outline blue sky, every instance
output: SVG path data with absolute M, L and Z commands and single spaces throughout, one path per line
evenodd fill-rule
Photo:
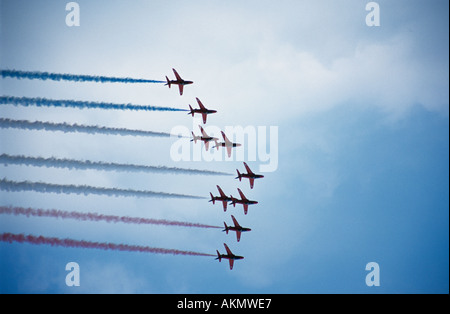
M 175 67 L 184 78 L 195 81 L 182 95 L 161 85 L 78 83 L 1 78 L 1 95 L 112 102 L 185 108 L 199 97 L 205 105 L 219 111 L 207 119 L 210 126 L 278 126 L 278 169 L 256 182 L 253 190 L 233 177 L 87 171 L 0 165 L 2 179 L 137 189 L 208 196 L 218 183 L 228 195 L 240 187 L 249 198 L 258 200 L 245 217 L 240 206 L 226 212 L 204 200 L 187 200 L 73 195 L 0 191 L 0 206 L 17 206 L 187 221 L 219 225 L 231 222 L 230 213 L 253 231 L 243 234 L 240 243 L 219 230 L 101 223 L 0 215 L 0 232 L 22 233 L 94 241 L 133 244 L 213 253 L 227 242 L 235 254 L 246 256 L 230 271 L 226 262 L 219 263 L 211 257 L 175 256 L 0 243 L 0 292 L 8 293 L 449 293 L 449 230 L 448 7 L 448 1 L 379 1 L 381 27 L 368 27 L 365 23 L 367 1 L 345 1 L 345 6 L 335 1 L 234 1 L 225 3 L 218 1 L 108 1 L 80 1 L 80 27 L 66 27 L 66 1 L 1 1 L 1 69 L 143 78 L 162 80 Z M 0 129 L 0 152 L 8 154 L 209 169 L 234 173 L 242 162 L 172 161 L 169 151 L 176 139 L 90 135 L 8 129 Z M 167 132 L 180 125 L 199 132 L 191 117 L 182 112 L 137 112 L 1 106 L 0 115 L 5 118 L 88 124 Z M 74 261 L 80 265 L 81 287 L 65 286 L 65 264 Z M 367 287 L 365 265 L 371 261 L 380 264 L 380 287 Z M 263 162 L 248 162 L 256 171 Z

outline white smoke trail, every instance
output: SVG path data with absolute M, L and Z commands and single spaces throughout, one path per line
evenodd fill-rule
M 167 198 L 192 199 L 205 199 L 204 197 L 189 195 L 141 190 L 96 187 L 84 185 L 66 185 L 37 182 L 23 181 L 11 181 L 5 178 L 0 180 L 0 190 L 11 192 L 27 191 L 31 191 L 43 193 L 72 194 L 82 194 L 86 195 L 93 194 L 97 195 L 135 197 L 144 197 Z
M 111 171 L 138 172 L 161 173 L 183 174 L 194 175 L 232 175 L 227 173 L 214 171 L 173 167 L 159 166 L 152 166 L 128 164 L 113 163 L 77 160 L 71 159 L 60 159 L 52 157 L 50 158 L 35 157 L 20 155 L 16 155 L 0 154 L 0 164 L 9 165 L 9 164 L 22 165 L 41 167 L 46 167 L 61 168 L 83 170 L 87 170 L 92 169 L 96 170 Z
M 38 121 L 16 120 L 5 118 L 0 118 L 0 128 L 12 128 L 30 130 L 58 131 L 66 133 L 75 133 L 77 132 L 91 134 L 104 134 L 109 135 L 132 136 L 169 137 L 171 137 L 170 133 L 148 131 L 119 128 L 106 127 L 91 125 L 85 125 L 62 123 L 58 123 Z

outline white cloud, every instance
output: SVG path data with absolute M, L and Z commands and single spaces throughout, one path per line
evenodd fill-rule
M 383 43 L 369 44 L 359 44 L 352 55 L 336 59 L 328 66 L 320 62 L 318 58 L 309 52 L 299 50 L 292 46 L 273 43 L 265 46 L 254 60 L 228 71 L 233 73 L 227 77 L 239 77 L 245 82 L 246 94 L 256 97 L 258 105 L 251 108 L 256 113 L 259 105 L 272 110 L 271 113 L 279 118 L 311 112 L 321 112 L 350 102 L 366 107 L 376 107 L 395 117 L 400 117 L 410 108 L 418 104 L 431 111 L 448 112 L 448 91 L 445 71 L 437 63 L 428 64 L 423 62 L 414 55 L 415 44 L 407 38 L 400 36 L 394 40 Z M 254 103 L 250 99 L 246 99 L 250 103 Z M 239 83 L 235 82 L 235 89 Z

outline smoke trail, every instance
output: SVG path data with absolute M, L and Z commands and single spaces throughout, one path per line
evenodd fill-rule
M 174 221 L 155 219 L 133 217 L 121 216 L 106 215 L 95 213 L 89 213 L 71 212 L 52 209 L 52 210 L 37 209 L 17 207 L 8 207 L 0 206 L 0 214 L 20 215 L 42 217 L 46 217 L 66 219 L 72 219 L 82 221 L 104 221 L 110 223 L 118 223 L 118 222 L 130 224 L 146 224 L 170 226 L 190 227 L 201 228 L 221 228 L 223 227 L 213 226 L 204 224 Z
M 205 199 L 204 197 L 189 195 L 159 192 L 140 190 L 96 187 L 83 185 L 65 185 L 36 182 L 24 181 L 20 182 L 7 180 L 6 178 L 0 179 L 0 190 L 15 192 L 22 191 L 31 191 L 43 193 L 72 194 L 82 194 L 86 195 L 91 194 L 112 196 L 139 197 L 175 198 L 184 199 Z
M 11 243 L 15 242 L 22 243 L 27 243 L 37 245 L 44 244 L 54 246 L 59 246 L 67 248 L 85 248 L 107 250 L 117 251 L 136 252 L 150 253 L 179 255 L 202 256 L 216 256 L 210 254 L 188 251 L 184 251 L 172 249 L 156 248 L 146 246 L 142 246 L 123 244 L 106 243 L 69 239 L 68 238 L 64 239 L 53 237 L 49 237 L 29 235 L 6 233 L 2 233 L 0 236 L 0 241 Z
M 3 70 L 1 69 L 0 74 L 2 77 L 7 77 L 21 79 L 31 79 L 50 80 L 59 81 L 63 80 L 67 81 L 84 82 L 116 83 L 165 83 L 165 81 L 153 80 L 142 79 L 124 78 L 114 77 L 98 76 L 84 75 L 62 74 L 34 71 Z
M 52 157 L 50 158 L 34 157 L 19 155 L 17 156 L 5 154 L 0 154 L 0 164 L 4 164 L 6 165 L 11 164 L 32 166 L 41 167 L 47 167 L 62 168 L 82 170 L 94 169 L 95 170 L 113 171 L 136 172 L 167 173 L 179 174 L 202 175 L 232 175 L 227 173 L 207 170 L 187 169 L 183 168 L 159 166 L 152 166 L 129 164 L 125 164 L 113 163 L 86 161 L 70 159 L 59 159 Z
M 7 96 L 0 96 L 0 105 L 6 105 L 10 104 L 16 106 L 27 106 L 50 107 L 66 107 L 81 109 L 96 109 L 119 110 L 151 111 L 189 111 L 185 109 L 180 109 L 168 107 L 146 106 L 131 104 L 119 104 L 99 102 L 82 101 L 68 100 L 57 100 L 42 98 L 19 97 Z
M 91 134 L 105 134 L 110 135 L 133 136 L 167 137 L 171 137 L 170 133 L 148 131 L 120 128 L 104 127 L 92 125 L 83 125 L 63 123 L 57 123 L 37 121 L 20 120 L 16 120 L 5 118 L 0 118 L 0 128 L 14 128 L 30 130 L 60 131 L 66 133 L 70 132 L 73 133 L 77 132 Z

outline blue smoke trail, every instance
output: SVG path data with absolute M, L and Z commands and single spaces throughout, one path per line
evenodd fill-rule
M 189 110 L 166 107 L 146 106 L 137 105 L 133 104 L 120 104 L 97 102 L 84 101 L 66 100 L 55 100 L 43 98 L 18 97 L 8 96 L 0 96 L 0 105 L 6 105 L 10 104 L 16 106 L 27 106 L 50 107 L 65 107 L 81 109 L 96 109 L 119 110 L 151 111 L 187 111 Z
M 0 154 L 0 164 L 8 165 L 12 164 L 17 165 L 23 165 L 39 167 L 46 167 L 61 168 L 83 170 L 87 170 L 91 169 L 95 170 L 110 171 L 138 172 L 161 173 L 185 174 L 192 175 L 221 175 L 225 176 L 232 175 L 227 173 L 214 171 L 193 169 L 172 167 L 160 166 L 152 166 L 129 164 L 112 163 L 91 161 L 88 160 L 60 159 L 52 157 L 51 158 L 35 157 L 19 155 Z
M 27 191 L 31 191 L 43 193 L 70 194 L 82 194 L 86 195 L 91 194 L 99 195 L 133 197 L 146 197 L 167 198 L 190 199 L 205 199 L 204 197 L 189 195 L 170 193 L 141 190 L 96 187 L 84 185 L 69 185 L 53 184 L 40 182 L 20 181 L 22 182 L 12 181 L 5 178 L 0 180 L 0 190 L 11 192 Z
M 67 81 L 84 82 L 116 83 L 165 83 L 165 81 L 153 80 L 142 79 L 124 78 L 113 77 L 99 76 L 83 75 L 63 74 L 51 73 L 47 72 L 31 71 L 5 70 L 0 70 L 0 75 L 5 78 L 7 77 L 21 79 L 31 79 L 50 80 L 59 81 L 63 80 Z
M 132 136 L 169 137 L 171 137 L 170 133 L 148 131 L 119 128 L 106 127 L 91 125 L 83 125 L 63 123 L 57 123 L 38 121 L 16 120 L 5 118 L 0 118 L 0 128 L 13 128 L 31 130 L 60 131 L 66 133 L 75 133 L 77 132 L 91 134 L 104 134 L 109 135 Z

